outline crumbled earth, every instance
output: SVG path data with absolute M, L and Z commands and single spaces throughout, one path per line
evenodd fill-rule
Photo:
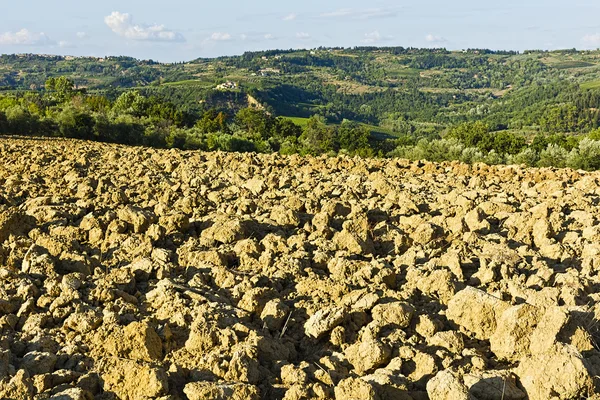
M 600 353 L 598 348 L 600 308 L 600 174 L 565 170 L 390 160 L 170 151 L 64 140 L 1 138 L 0 144 L 0 398 L 15 399 L 361 399 L 384 400 L 466 399 L 531 400 L 600 398 Z

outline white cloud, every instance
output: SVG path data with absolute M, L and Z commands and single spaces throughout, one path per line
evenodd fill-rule
M 77 38 L 80 39 L 84 39 L 88 38 L 88 34 L 85 32 L 77 32 L 76 35 Z
M 582 39 L 582 41 L 585 47 L 589 49 L 593 49 L 598 48 L 600 47 L 600 33 L 597 33 L 593 34 L 586 34 Z
M 17 32 L 6 32 L 0 35 L 0 45 L 28 45 L 32 46 L 37 45 L 51 45 L 56 43 L 51 39 L 43 32 L 32 32 L 26 29 L 22 29 Z
M 444 37 L 436 35 L 430 34 L 429 34 L 425 36 L 425 40 L 430 43 L 442 43 L 447 41 Z
M 375 31 L 367 33 L 366 33 L 361 41 L 361 43 L 368 44 L 372 44 L 384 41 L 389 41 L 394 39 L 394 37 L 392 36 L 385 36 L 381 35 L 379 31 L 375 29 Z
M 273 34 L 269 33 L 270 34 L 266 34 L 262 37 L 264 37 L 264 39 L 269 40 L 275 40 L 276 38 Z
M 320 17 L 327 18 L 343 17 L 351 15 L 355 12 L 351 9 L 345 8 L 347 9 L 339 9 L 335 11 L 331 12 L 325 13 L 320 14 Z
M 362 43 L 375 43 L 381 40 L 381 33 L 380 35 L 379 31 L 372 31 L 374 32 L 367 33 L 364 35 L 364 39 L 361 40 Z
M 305 32 L 297 32 L 296 34 L 296 38 L 305 40 L 306 39 L 310 39 L 311 37 L 311 35 Z
M 297 14 L 293 13 L 287 15 L 282 18 L 283 21 L 292 21 L 296 19 L 297 18 Z
M 397 12 L 392 9 L 373 8 L 367 9 L 357 9 L 345 8 L 343 9 L 339 9 L 332 12 L 324 13 L 320 14 L 320 18 L 347 18 L 359 20 L 363 20 L 372 19 L 393 17 L 397 16 Z
M 130 14 L 117 12 L 115 11 L 110 15 L 105 17 L 104 20 L 105 24 L 114 32 L 120 36 L 133 40 L 150 41 L 183 42 L 185 39 L 182 34 L 168 29 L 163 25 L 139 25 L 133 23 L 133 18 Z
M 232 38 L 231 34 L 224 32 L 215 32 L 211 35 L 210 40 L 217 41 L 228 41 L 232 39 Z
M 241 34 L 240 36 L 241 40 L 245 40 L 244 41 L 248 39 L 248 35 L 246 34 Z

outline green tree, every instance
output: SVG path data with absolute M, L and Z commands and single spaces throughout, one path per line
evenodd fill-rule
M 67 108 L 57 115 L 56 120 L 58 127 L 61 136 L 70 138 L 89 139 L 94 138 L 94 130 L 95 122 L 92 116 L 87 113 L 78 111 L 78 110 L 71 108 Z
M 566 166 L 576 169 L 580 169 L 592 171 L 600 169 L 600 141 L 591 140 L 586 138 L 580 142 L 578 147 L 572 150 L 567 159 Z
M 486 145 L 485 142 L 490 140 L 489 133 L 489 126 L 483 122 L 479 121 L 474 122 L 469 122 L 461 124 L 451 128 L 446 136 L 447 139 L 454 138 L 459 140 L 467 147 L 480 147 L 481 144 Z
M 215 133 L 217 132 L 230 133 L 230 130 L 228 122 L 228 117 L 225 113 L 216 111 L 215 109 L 210 109 L 203 114 L 201 119 L 197 120 L 195 126 L 203 133 Z
M 8 133 L 8 121 L 4 112 L 0 111 L 0 134 L 4 134 Z
M 291 120 L 287 118 L 277 117 L 275 121 L 273 129 L 274 131 L 274 136 L 281 138 L 299 137 L 302 133 L 302 128 Z
M 24 135 L 35 134 L 36 120 L 26 109 L 20 105 L 16 105 L 6 109 L 5 111 L 7 122 L 8 127 L 8 131 L 13 134 Z
M 331 127 L 327 126 L 323 117 L 314 115 L 309 119 L 300 139 L 303 149 L 304 153 L 316 155 L 326 153 L 334 150 L 336 135 L 335 129 Z
M 338 129 L 337 137 L 340 148 L 348 151 L 353 154 L 360 151 L 364 151 L 369 148 L 369 143 L 370 133 L 369 129 L 356 123 L 345 120 Z
M 243 108 L 236 114 L 235 121 L 239 127 L 250 135 L 258 135 L 263 138 L 268 138 L 271 134 L 274 123 L 274 118 L 263 110 L 255 108 Z
M 60 101 L 64 101 L 71 97 L 75 93 L 74 86 L 75 86 L 74 81 L 64 76 L 61 76 L 57 78 L 52 77 L 47 80 L 45 84 L 46 89 L 56 92 L 57 97 Z
M 128 114 L 136 117 L 140 117 L 145 115 L 147 107 L 147 102 L 145 97 L 141 95 L 139 91 L 127 91 L 120 95 L 116 100 L 113 105 L 112 109 L 113 113 L 118 115 L 123 114 Z

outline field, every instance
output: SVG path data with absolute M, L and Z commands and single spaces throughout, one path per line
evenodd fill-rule
M 0 398 L 21 399 L 368 399 L 597 399 L 600 387 L 598 275 L 600 247 L 598 174 L 579 171 L 422 162 L 341 157 L 310 157 L 149 149 L 71 140 L 1 138 L 0 147 Z
M 296 124 L 302 127 L 304 127 L 307 125 L 309 118 L 295 117 L 284 117 L 289 119 Z
M 592 90 L 595 89 L 600 89 L 600 80 L 596 80 L 598 81 L 592 81 L 584 82 L 580 85 L 582 89 Z

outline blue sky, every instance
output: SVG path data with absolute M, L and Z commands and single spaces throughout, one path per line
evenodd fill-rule
M 492 2 L 469 0 L 390 1 L 320 0 L 287 1 L 263 0 L 248 1 L 120 0 L 87 1 L 75 0 L 30 0 L 5 2 L 0 18 L 0 53 L 40 53 L 101 56 L 110 55 L 125 55 L 168 62 L 223 55 L 241 54 L 245 51 L 281 48 L 312 48 L 320 46 L 355 46 L 359 45 L 433 47 L 456 49 L 479 47 L 516 50 L 573 48 L 594 49 L 600 47 L 600 0 L 508 0 Z

